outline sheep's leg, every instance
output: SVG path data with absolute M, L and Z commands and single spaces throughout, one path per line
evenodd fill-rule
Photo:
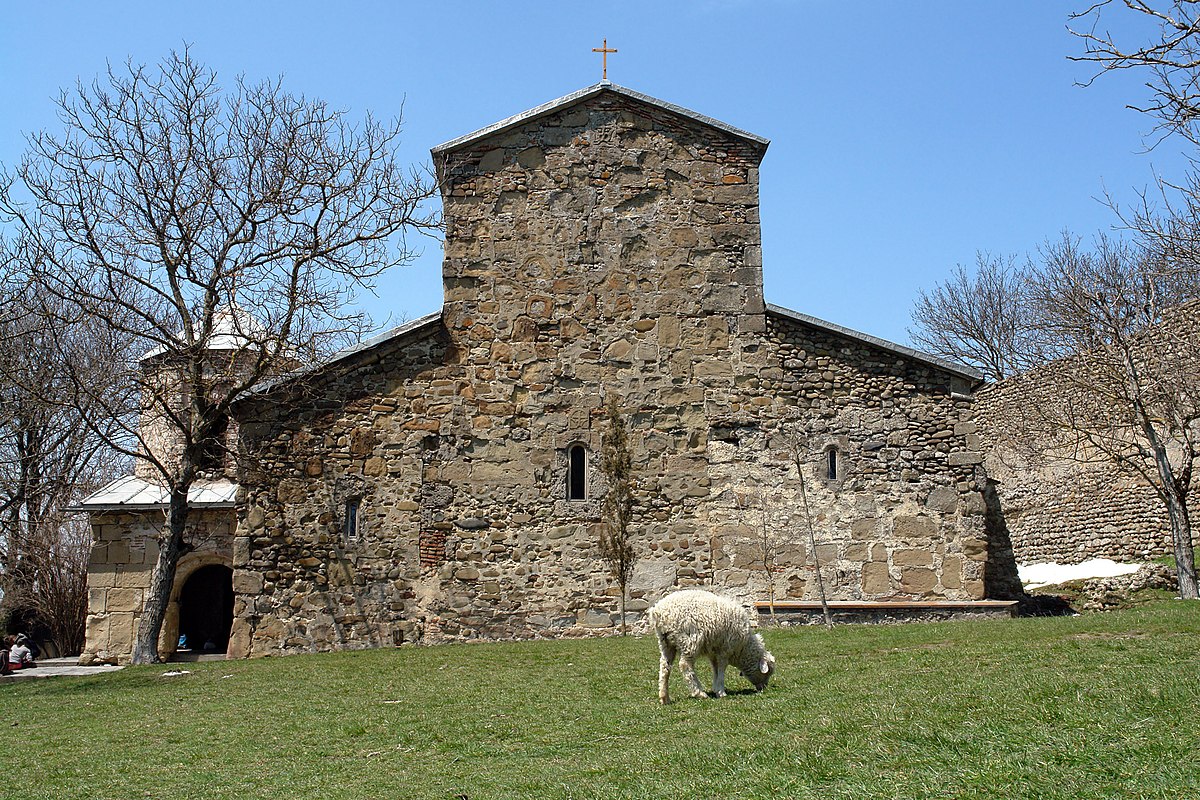
M 700 684 L 694 670 L 693 659 L 685 654 L 680 657 L 679 663 L 681 672 L 686 682 L 690 689 L 690 696 L 697 698 L 707 698 L 708 695 Z
M 660 656 L 659 685 L 659 694 L 660 704 L 669 704 L 668 686 L 672 664 L 677 654 L 677 648 L 664 637 L 659 636 Z
M 716 697 L 725 697 L 726 695 L 724 683 L 725 679 L 725 674 L 728 662 L 725 658 L 714 657 L 711 659 L 713 670 L 713 692 Z

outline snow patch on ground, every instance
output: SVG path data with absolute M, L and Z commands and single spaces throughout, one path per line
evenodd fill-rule
M 1018 566 L 1019 577 L 1027 590 L 1036 589 L 1046 585 L 1059 584 L 1067 581 L 1091 578 L 1112 577 L 1136 572 L 1142 564 L 1123 564 L 1107 559 L 1096 558 L 1077 564 L 1064 565 L 1053 562 Z

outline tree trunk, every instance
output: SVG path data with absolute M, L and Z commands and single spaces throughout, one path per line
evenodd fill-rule
M 621 585 L 620 610 L 620 616 L 621 636 L 627 636 L 626 617 L 626 593 L 625 586 Z
M 1171 526 L 1172 542 L 1177 571 L 1180 597 L 1186 600 L 1200 599 L 1200 591 L 1198 591 L 1197 575 L 1190 519 L 1185 498 L 1181 498 L 1173 492 L 1167 494 L 1167 506 Z
M 182 551 L 183 537 L 188 515 L 187 488 L 173 488 L 169 500 L 166 532 L 160 543 L 158 558 L 151 579 L 151 584 L 138 628 L 132 659 L 135 664 L 157 663 L 161 660 L 158 648 L 159 639 L 174 583 L 178 561 Z

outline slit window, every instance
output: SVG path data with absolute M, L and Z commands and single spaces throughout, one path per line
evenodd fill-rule
M 839 476 L 838 472 L 839 468 L 838 459 L 838 453 L 836 448 L 831 448 L 827 451 L 826 458 L 826 478 L 829 480 L 837 480 Z
M 567 500 L 586 500 L 586 468 L 587 456 L 585 447 L 581 444 L 573 444 L 568 449 L 567 492 Z
M 344 529 L 344 538 L 346 542 L 355 542 L 359 540 L 361 534 L 360 499 L 357 498 L 347 499 L 345 506 Z

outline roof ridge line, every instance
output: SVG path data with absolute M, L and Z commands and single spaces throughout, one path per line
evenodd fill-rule
M 728 134 L 766 147 L 770 144 L 768 139 L 675 104 L 667 102 L 609 81 L 602 81 L 542 104 L 431 148 L 431 154 L 435 156 L 499 132 L 549 114 L 558 109 L 576 103 L 605 91 L 610 91 L 660 108 L 722 131 Z
M 983 374 L 973 369 L 934 355 L 869 334 L 834 323 L 775 304 L 766 303 L 767 312 L 772 312 L 807 324 L 846 336 L 871 345 L 903 355 L 981 383 L 984 379 Z

